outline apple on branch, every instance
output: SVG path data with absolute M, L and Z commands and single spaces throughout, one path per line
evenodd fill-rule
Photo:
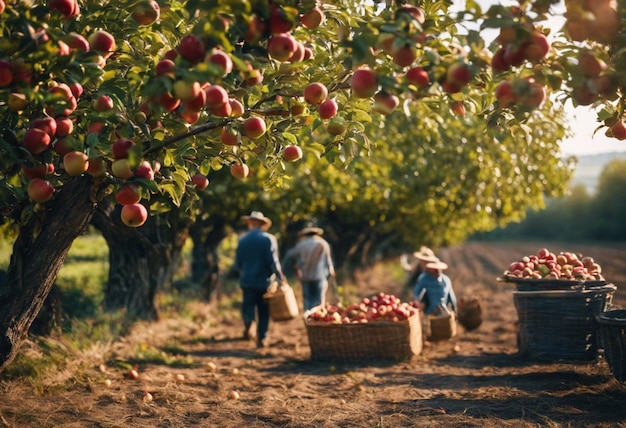
M 147 210 L 142 204 L 136 203 L 135 204 L 123 205 L 121 212 L 121 219 L 124 224 L 130 227 L 138 227 L 143 225 L 147 219 L 148 215 Z
M 195 186 L 195 189 L 201 191 L 207 188 L 209 184 L 209 180 L 205 175 L 200 173 L 196 173 L 191 177 L 190 181 L 193 186 Z
M 55 189 L 49 181 L 38 178 L 34 178 L 29 184 L 27 190 L 28 195 L 31 200 L 38 203 L 42 203 L 46 202 L 51 199 L 52 196 L 55 191 Z
M 89 163 L 87 154 L 83 152 L 79 151 L 72 151 L 64 155 L 63 160 L 63 166 L 67 174 L 73 176 L 81 175 L 83 173 L 87 171 Z
M 293 145 L 290 145 L 286 146 L 283 152 L 283 156 L 286 161 L 290 162 L 294 162 L 301 159 L 303 155 L 302 150 L 299 146 Z

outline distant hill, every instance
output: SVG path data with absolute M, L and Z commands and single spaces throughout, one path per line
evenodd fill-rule
M 571 182 L 571 187 L 581 184 L 585 185 L 589 194 L 595 194 L 597 183 L 599 176 L 606 165 L 614 159 L 619 159 L 626 160 L 626 152 L 612 152 L 608 153 L 605 153 L 593 155 L 577 155 L 578 163 Z

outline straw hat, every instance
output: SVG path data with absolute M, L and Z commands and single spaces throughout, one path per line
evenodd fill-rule
M 414 253 L 413 256 L 419 260 L 426 262 L 435 262 L 439 261 L 434 252 L 429 248 L 425 246 L 421 246 L 419 251 Z
M 312 226 L 307 226 L 298 232 L 298 236 L 315 235 L 320 235 L 320 236 L 324 233 L 323 229 L 318 227 Z
M 264 223 L 267 228 L 271 227 L 272 221 L 267 217 L 265 217 L 263 213 L 259 211 L 252 211 L 250 215 L 240 217 L 246 221 L 255 220 Z
M 435 261 L 429 262 L 426 264 L 426 268 L 429 269 L 440 270 L 444 270 L 448 269 L 448 265 L 438 259 Z

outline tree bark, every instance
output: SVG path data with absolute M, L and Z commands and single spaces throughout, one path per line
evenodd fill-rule
M 4 369 L 15 357 L 33 321 L 39 312 L 55 281 L 74 240 L 85 231 L 96 207 L 95 191 L 97 187 L 89 176 L 82 176 L 71 179 L 56 193 L 55 197 L 44 205 L 37 205 L 30 220 L 21 223 L 17 239 L 14 244 L 9 267 L 6 276 L 6 281 L 0 284 L 0 372 Z
M 170 287 L 179 262 L 183 246 L 187 237 L 188 226 L 186 221 L 165 221 L 161 216 L 151 216 L 142 227 L 135 228 L 127 227 L 120 220 L 120 206 L 101 206 L 94 215 L 92 223 L 102 234 L 109 247 L 109 273 L 104 292 L 104 308 L 108 311 L 125 309 L 129 319 L 139 319 L 156 320 L 159 316 L 155 300 L 157 292 Z

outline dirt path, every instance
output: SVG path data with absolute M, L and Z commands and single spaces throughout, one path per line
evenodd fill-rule
M 138 324 L 124 341 L 88 351 L 75 361 L 61 364 L 57 378 L 48 380 L 44 394 L 34 394 L 33 386 L 19 380 L 0 381 L 0 427 L 379 427 L 591 427 L 626 427 L 626 386 L 613 378 L 603 358 L 590 362 L 540 363 L 517 354 L 517 314 L 512 301 L 513 286 L 494 281 L 511 260 L 537 250 L 537 243 L 501 245 L 474 243 L 442 250 L 441 257 L 452 265 L 449 272 L 459 296 L 480 296 L 485 310 L 485 320 L 478 330 L 468 332 L 460 328 L 458 336 L 449 341 L 429 344 L 411 362 L 389 363 L 339 363 L 311 361 L 305 324 L 301 319 L 271 325 L 271 347 L 258 351 L 251 343 L 239 340 L 241 327 L 238 318 L 225 318 L 200 302 L 189 309 L 197 315 L 193 321 L 177 318 L 150 324 Z M 626 284 L 626 248 L 586 247 L 575 250 L 592 255 L 604 266 L 606 278 L 617 284 Z M 129 380 L 115 362 L 139 350 L 157 349 L 164 354 L 153 363 L 140 364 L 138 380 Z M 357 274 L 363 296 L 386 287 L 401 291 L 402 284 L 390 284 L 380 267 Z M 626 308 L 626 293 L 619 288 L 613 303 Z M 238 401 L 228 398 L 233 390 L 241 392 Z M 150 391 L 153 401 L 144 402 L 144 391 Z M 175 362 L 169 365 L 161 363 L 165 355 Z M 103 385 L 106 378 L 112 381 L 111 387 Z M 98 370 L 102 363 L 106 372 Z

